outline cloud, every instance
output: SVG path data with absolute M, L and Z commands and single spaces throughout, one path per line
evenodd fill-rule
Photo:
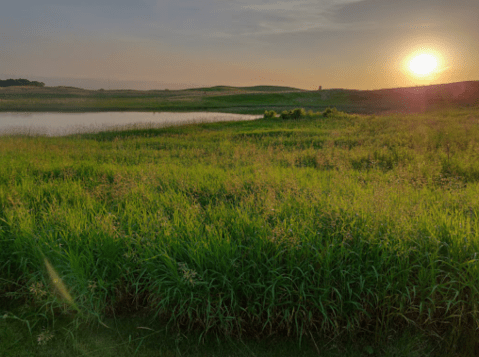
M 344 23 L 353 24 L 367 28 L 397 28 L 425 26 L 429 28 L 431 27 L 442 26 L 468 19 L 467 13 L 472 13 L 476 14 L 479 10 L 479 2 L 476 0 L 457 0 L 453 1 L 447 0 L 363 0 L 340 7 L 335 12 L 332 20 L 338 23 Z M 474 15 L 476 25 L 477 23 L 477 15 Z
M 306 32 L 314 29 L 333 30 L 339 30 L 347 27 L 343 24 L 338 24 L 330 20 L 330 14 L 339 7 L 363 0 L 309 0 L 283 1 L 267 0 L 260 3 L 250 0 L 238 0 L 230 2 L 216 11 L 223 14 L 227 17 L 231 16 L 234 21 L 229 26 L 225 26 L 222 32 L 216 34 L 223 37 L 254 36 L 259 36 L 301 32 Z

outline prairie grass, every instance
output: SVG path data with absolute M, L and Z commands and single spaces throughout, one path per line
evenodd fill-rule
M 247 122 L 209 123 L 178 127 L 76 135 L 60 138 L 17 136 L 0 138 L 0 293 L 38 307 L 48 320 L 65 314 L 86 320 L 143 311 L 153 317 L 167 318 L 168 324 L 183 331 L 198 330 L 201 338 L 212 333 L 224 336 L 293 336 L 301 341 L 314 332 L 333 338 L 347 332 L 387 340 L 390 333 L 414 327 L 443 341 L 442 356 L 457 351 L 472 355 L 477 352 L 479 317 L 479 200 L 479 109 L 453 109 L 414 115 L 362 116 L 333 112 L 327 116 L 310 114 L 298 120 L 271 118 Z M 49 264 L 67 289 L 71 302 L 53 280 Z

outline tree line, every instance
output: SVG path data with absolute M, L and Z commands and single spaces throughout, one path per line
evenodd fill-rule
M 21 86 L 27 86 L 44 87 L 46 83 L 35 81 L 30 81 L 26 79 L 20 79 L 14 79 L 0 80 L 0 87 Z

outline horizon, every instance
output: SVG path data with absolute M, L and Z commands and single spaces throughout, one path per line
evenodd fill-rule
M 151 85 L 158 82 L 148 81 L 105 81 L 97 79 L 51 78 L 31 76 L 27 78 L 15 76 L 0 75 L 0 80 L 15 79 L 26 79 L 32 81 L 39 81 L 45 83 L 45 87 L 53 88 L 60 87 L 75 88 L 85 90 L 127 90 L 140 91 L 173 90 L 192 90 L 197 89 L 223 87 L 238 88 L 271 87 L 283 87 L 290 88 L 294 90 L 311 91 L 318 91 L 318 88 L 313 89 L 299 88 L 298 87 L 261 84 L 254 84 L 246 86 L 238 86 L 223 84 L 219 84 L 207 86 L 195 85 L 190 86 L 186 85 L 177 84 L 175 89 L 175 84 L 158 83 L 165 88 L 160 88 Z M 430 84 L 410 85 L 406 86 L 390 87 L 371 89 L 344 88 L 340 87 L 322 88 L 321 91 L 334 90 L 357 91 L 379 91 L 399 89 L 420 88 L 439 86 L 444 86 L 462 83 L 475 82 L 479 82 L 479 78 L 470 80 L 453 82 L 443 82 Z M 83 82 L 86 86 L 67 85 L 63 84 L 51 84 L 52 82 L 59 83 L 68 82 L 68 80 L 78 83 Z M 147 88 L 138 88 L 138 86 L 130 87 L 121 86 L 125 83 L 130 83 L 143 84 Z M 107 84 L 105 86 L 100 86 L 99 83 Z M 96 85 L 91 85 L 91 83 L 96 83 Z

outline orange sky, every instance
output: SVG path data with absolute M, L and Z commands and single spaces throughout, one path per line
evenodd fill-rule
M 5 5 L 0 14 L 0 79 L 15 78 L 41 79 L 48 85 L 72 85 L 95 89 L 102 87 L 144 89 L 223 85 L 243 86 L 256 85 L 281 85 L 314 90 L 319 84 L 326 88 L 371 89 L 453 82 L 479 79 L 479 0 L 458 0 L 454 2 L 443 0 L 322 0 L 272 1 L 234 0 L 227 2 L 216 0 L 140 0 L 136 3 L 124 0 L 86 0 L 81 2 L 53 0 L 19 0 Z M 434 75 L 421 79 L 411 75 L 407 68 L 407 61 L 413 53 L 434 52 L 440 59 L 440 66 Z

